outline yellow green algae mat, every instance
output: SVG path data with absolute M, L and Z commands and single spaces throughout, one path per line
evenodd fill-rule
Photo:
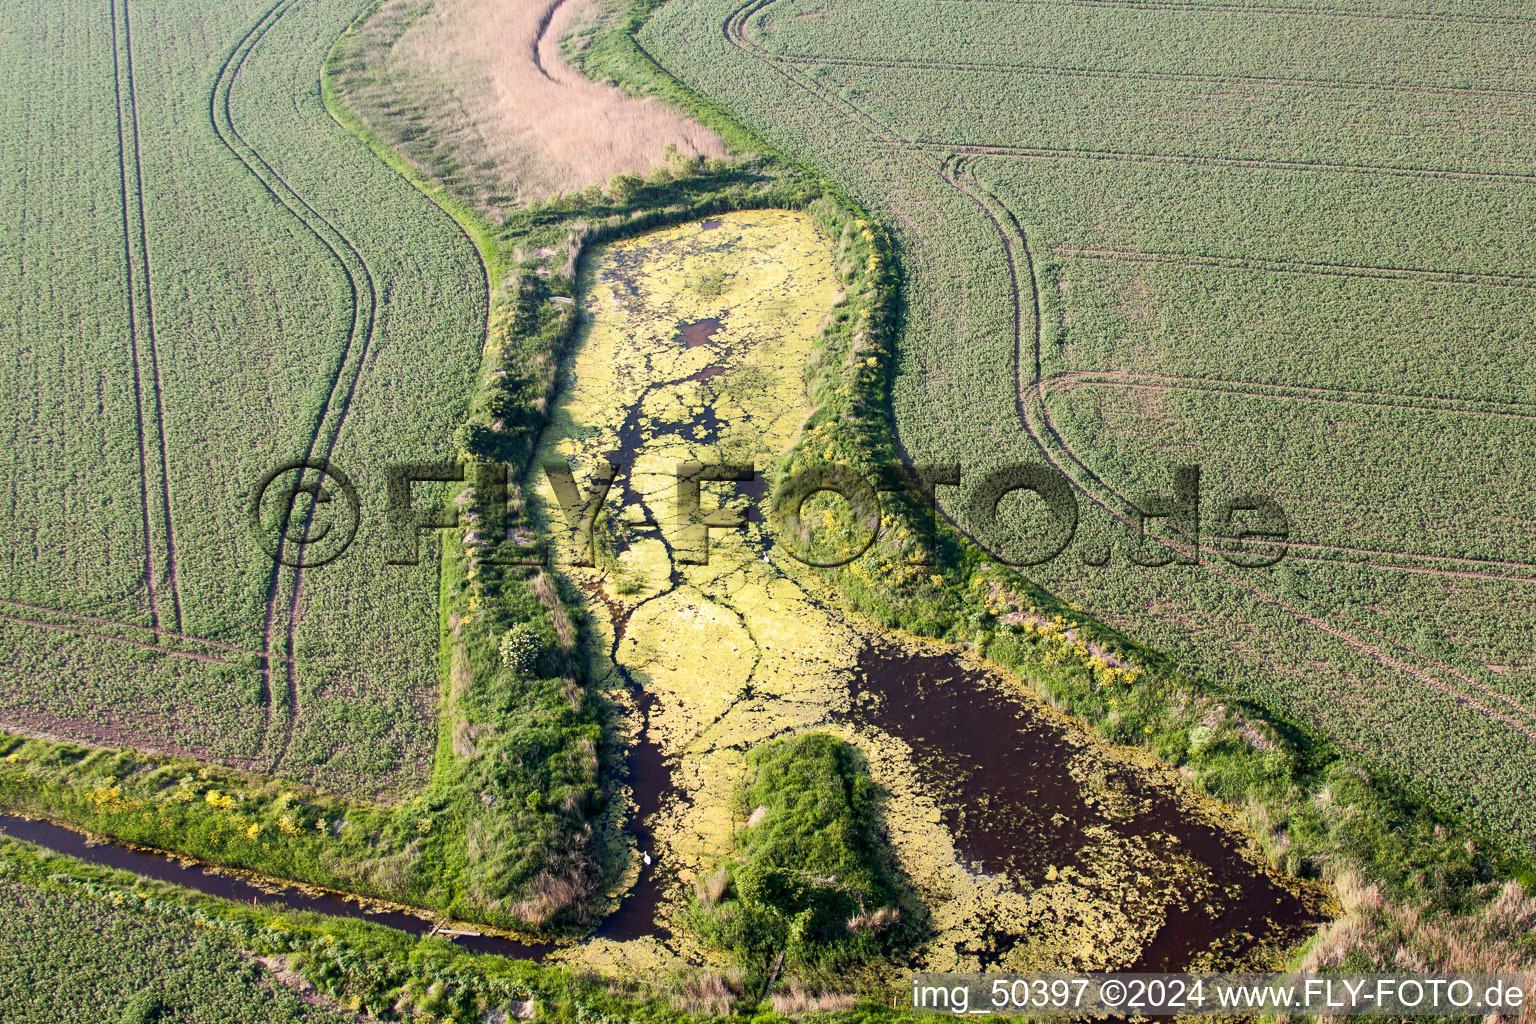
M 793 442 L 807 411 L 804 371 L 828 311 L 841 297 L 830 244 L 806 216 L 783 210 L 731 214 L 601 246 L 588 256 L 583 274 L 582 323 L 535 465 L 564 460 L 582 497 L 609 460 L 620 465 L 589 550 L 567 525 L 547 475 L 536 471 L 532 511 L 539 528 L 559 539 L 562 571 L 586 592 L 604 647 L 596 673 L 630 718 L 632 810 L 642 818 L 626 892 L 613 893 L 618 911 L 593 939 L 554 955 L 570 964 L 639 974 L 708 958 L 682 923 L 693 880 L 727 849 L 732 830 L 749 827 L 729 800 L 750 746 L 812 728 L 840 735 L 864 751 L 873 779 L 887 790 L 882 819 L 901 869 L 929 906 L 933 934 L 914 962 L 930 968 L 1178 966 L 1260 961 L 1299 939 L 1316 919 L 1318 898 L 1269 874 L 1238 836 L 1151 769 L 1087 738 L 1029 694 L 950 651 L 899 642 L 847 617 L 772 540 L 756 508 L 763 484 L 703 482 L 702 507 L 735 510 L 747 520 L 739 529 L 710 529 L 706 564 L 696 538 L 686 544 L 677 509 L 679 463 L 754 464 L 760 472 Z M 1214 948 L 1216 918 L 1236 927 Z

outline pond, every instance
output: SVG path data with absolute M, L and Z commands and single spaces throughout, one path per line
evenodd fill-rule
M 881 821 L 901 871 L 929 907 L 931 937 L 905 966 L 930 970 L 1101 969 L 1174 970 L 1271 966 L 1292 950 L 1324 919 L 1325 893 L 1274 873 L 1219 808 L 1190 796 L 1150 755 L 1104 745 L 1002 673 L 951 648 L 903 639 L 842 613 L 820 581 L 773 544 L 757 507 L 766 492 L 761 472 L 799 436 L 808 411 L 804 370 L 825 317 L 841 296 L 832 245 L 804 214 L 772 210 L 735 213 L 601 246 L 583 262 L 582 323 L 534 464 L 565 458 L 585 494 L 597 465 L 609 458 L 625 467 L 610 493 L 592 567 L 577 567 L 580 539 L 567 528 L 546 480 L 539 477 L 530 506 L 538 528 L 560 539 L 562 572 L 585 592 L 597 635 L 590 677 L 621 714 L 628 757 L 619 814 L 610 822 L 620 864 L 608 914 L 593 937 L 557 948 L 490 936 L 452 936 L 464 947 L 594 969 L 643 973 L 699 962 L 703 955 L 683 923 L 693 881 L 727 850 L 739 815 L 730 800 L 750 747 L 810 729 L 834 733 L 858 747 L 882 792 Z M 0 833 L 221 896 L 370 919 L 420 935 L 435 924 L 399 910 L 374 913 L 340 895 L 261 885 L 142 851 L 94 843 L 56 826 L 4 817 Z M 740 526 L 689 534 L 677 517 L 678 465 L 685 462 L 753 464 L 755 480 L 701 483 L 701 505 L 739 514 Z
M 1214 808 L 1201 806 L 1150 760 L 1100 744 L 1000 673 L 939 646 L 918 646 L 842 614 L 822 584 L 775 546 L 761 514 L 764 469 L 798 437 L 809 411 L 804 372 L 827 312 L 840 298 L 833 247 L 805 214 L 752 210 L 601 246 L 584 261 L 582 323 L 537 460 L 564 459 L 584 491 L 604 459 L 625 467 L 612 487 L 594 568 L 575 567 L 578 538 L 566 528 L 545 481 L 532 504 L 539 529 L 562 538 L 564 572 L 586 592 L 602 643 L 593 676 L 629 714 L 632 856 L 650 854 L 651 866 L 633 865 L 627 895 L 615 899 L 622 924 L 553 958 L 589 968 L 649 971 L 701 957 L 682 923 L 694 879 L 727 849 L 737 821 L 729 800 L 751 746 L 815 728 L 857 744 L 885 792 L 884 821 L 903 871 L 931 908 L 933 934 L 913 966 L 955 970 L 1045 965 L 1086 969 L 1267 963 L 1296 945 L 1322 920 L 1320 893 L 1274 875 Z M 701 505 L 739 514 L 741 526 L 708 531 L 707 549 L 679 522 L 677 467 L 683 462 L 751 464 L 760 472 L 752 482 L 703 483 Z

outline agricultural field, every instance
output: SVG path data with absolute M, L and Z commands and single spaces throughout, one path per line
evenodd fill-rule
M 479 364 L 487 304 L 484 274 L 471 244 L 449 219 L 330 118 L 316 76 L 334 40 L 362 10 L 350 2 L 159 4 L 5 5 L 4 202 L 13 215 L 0 241 L 7 371 L 3 376 L 6 535 L 0 580 L 3 728 L 191 755 L 369 796 L 395 796 L 424 782 L 434 750 L 438 635 L 436 560 L 409 567 L 384 565 L 384 463 L 447 455 Z M 361 506 L 353 549 L 318 568 L 277 568 L 255 539 L 246 511 L 264 473 L 298 458 L 333 460 L 357 485 Z M 344 529 L 342 500 L 321 507 L 300 496 L 294 514 Z
M 1074 542 L 1059 558 L 1020 570 L 1046 590 L 1174 657 L 1185 668 L 1354 748 L 1407 783 L 1527 851 L 1536 837 L 1536 645 L 1531 642 L 1536 388 L 1526 335 L 1532 312 L 1530 197 L 1536 173 L 1520 140 L 1536 111 L 1528 60 L 1536 17 L 1530 4 L 1355 3 L 909 2 L 876 5 L 854 0 L 670 0 L 639 35 L 659 61 L 769 139 L 836 177 L 894 227 L 908 301 L 893 384 L 897 434 L 913 461 L 962 461 L 969 478 L 1020 460 L 1047 464 L 1071 480 L 1081 515 Z M 1156 495 L 1172 496 L 1177 466 L 1199 465 L 1203 564 L 1150 567 L 1124 530 Z M 1238 568 L 1219 556 L 1224 501 L 1256 494 L 1273 499 L 1290 526 L 1285 558 L 1269 568 Z M 939 491 L 946 513 L 1000 556 L 1024 557 L 1039 510 L 1009 497 L 990 527 L 961 489 Z M 1188 526 L 1145 542 L 1161 556 L 1189 553 Z
M 72 1020 L 105 1024 L 146 1024 L 169 1020 L 214 1024 L 301 1022 L 340 1024 L 361 1019 L 355 1014 L 306 1001 L 287 987 L 267 965 L 188 923 L 178 926 L 89 899 L 6 880 L 0 886 L 7 910 L 7 927 L 0 935 L 0 1003 L 9 1022 L 56 1022 L 64 1006 Z

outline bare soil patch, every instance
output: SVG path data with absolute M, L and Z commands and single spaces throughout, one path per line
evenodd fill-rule
M 653 98 L 635 98 L 610 85 L 589 81 L 561 53 L 560 37 L 600 16 L 590 0 L 388 0 L 342 46 L 342 84 L 347 101 L 409 159 L 490 215 L 509 205 L 605 183 L 616 173 L 645 174 L 662 162 L 669 142 L 684 156 L 725 157 L 728 151 L 714 133 Z

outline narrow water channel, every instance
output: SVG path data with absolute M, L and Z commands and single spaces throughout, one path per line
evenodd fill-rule
M 437 929 L 431 920 L 398 910 L 373 911 L 341 895 L 275 885 L 257 885 L 237 875 L 216 871 L 161 853 L 94 839 L 60 825 L 0 814 L 0 835 L 34 844 L 93 864 L 133 873 L 239 903 L 250 903 L 370 921 L 421 937 Z M 492 935 L 446 935 L 453 943 L 469 950 L 537 961 L 555 948 L 551 945 L 531 944 Z

